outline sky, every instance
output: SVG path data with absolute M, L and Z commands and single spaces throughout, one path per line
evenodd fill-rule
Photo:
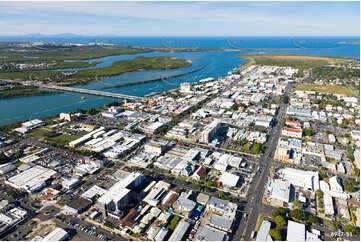
M 154 36 L 360 36 L 360 5 L 359 1 L 351 2 L 205 2 L 54 2 L 26 2 L 0 1 L 0 35 L 5 36 L 21 35 L 35 33 L 51 35 L 56 34 L 69 33 L 85 35 Z

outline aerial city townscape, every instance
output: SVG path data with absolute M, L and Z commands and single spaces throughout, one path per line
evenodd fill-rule
M 6 21 L 0 40 L 0 239 L 6 241 L 126 241 L 313 241 L 360 240 L 360 24 L 359 2 L 307 3 L 218 2 L 138 3 L 119 2 L 105 3 L 94 2 L 22 3 L 0 2 L 0 13 Z M 269 18 L 258 19 L 269 27 L 280 28 L 272 35 L 266 28 L 263 35 L 246 28 L 238 31 L 231 19 L 247 9 L 255 14 L 269 11 Z M 295 8 L 293 20 L 304 20 L 299 32 L 292 32 L 273 18 L 282 12 L 287 19 Z M 126 17 L 137 19 L 127 34 L 111 29 L 113 20 L 117 18 L 128 23 Z M 179 27 L 179 37 L 159 37 L 163 33 L 145 34 L 152 30 L 149 21 L 153 21 L 169 36 L 177 36 L 167 28 L 172 24 Z M 199 28 L 190 25 L 187 33 L 178 23 L 187 23 L 199 10 Z M 92 22 L 94 18 L 101 19 L 104 23 L 104 35 Z M 321 12 L 311 21 L 306 13 L 310 7 Z M 205 34 L 209 18 L 206 14 L 214 15 L 213 26 L 207 28 L 215 34 Z M 14 30 L 12 26 L 22 19 L 29 25 Z M 317 19 L 324 15 L 332 23 L 317 25 Z M 343 20 L 329 18 L 329 12 L 340 14 Z M 66 20 L 68 14 L 77 14 L 76 21 Z M 227 25 L 221 21 L 228 10 Z M 312 23 L 315 32 L 305 32 Z M 337 31 L 333 35 L 318 29 Z M 154 16 L 145 10 L 155 11 Z M 75 34 L 60 34 L 67 31 Z

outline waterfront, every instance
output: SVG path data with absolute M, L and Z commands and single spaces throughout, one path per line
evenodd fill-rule
M 137 96 L 141 97 L 154 92 L 160 92 L 178 87 L 181 82 L 192 82 L 209 77 L 220 77 L 225 75 L 229 71 L 245 62 L 236 56 L 247 51 L 220 51 L 186 52 L 154 52 L 130 55 L 118 55 L 86 60 L 90 62 L 95 61 L 101 61 L 94 68 L 109 66 L 116 61 L 130 59 L 136 56 L 173 56 L 190 60 L 194 63 L 191 67 L 168 70 L 159 70 L 136 72 L 124 74 L 107 78 L 102 80 L 78 87 L 89 89 L 99 90 L 103 87 L 134 82 L 139 82 L 192 71 L 204 66 L 204 68 L 193 73 L 175 78 L 171 78 L 165 81 L 158 81 L 129 86 L 115 87 L 106 90 L 110 92 Z M 62 94 L 4 99 L 0 100 L 0 125 L 3 125 L 19 121 L 47 116 L 55 115 L 61 112 L 67 112 L 76 111 L 77 108 L 86 109 L 92 107 L 99 107 L 111 102 L 116 101 L 118 99 L 87 95 L 85 100 L 81 100 L 81 94 L 73 93 L 60 93 Z M 305 41 L 301 42 L 305 48 L 295 48 L 289 38 L 283 37 L 269 37 L 265 38 L 257 37 L 237 38 L 235 37 L 229 40 L 234 45 L 241 47 L 254 48 L 258 48 L 263 46 L 269 48 L 294 48 L 291 50 L 256 50 L 247 52 L 248 53 L 285 52 L 303 54 L 324 55 L 354 57 L 359 57 L 359 45 L 341 45 L 336 43 L 343 40 L 353 40 L 354 38 L 347 37 L 314 38 L 308 42 Z M 226 38 L 202 38 L 197 42 L 195 38 L 177 38 L 173 41 L 167 40 L 162 41 L 172 46 L 182 46 L 186 45 L 190 46 L 226 48 L 227 44 Z M 137 44 L 160 46 L 162 42 L 155 38 L 143 38 L 137 37 L 128 42 L 125 42 L 126 38 L 118 40 L 118 42 Z

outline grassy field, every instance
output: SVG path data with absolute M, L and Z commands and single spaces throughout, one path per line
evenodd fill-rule
M 59 146 L 65 146 L 69 144 L 70 142 L 79 138 L 80 138 L 80 136 L 70 135 L 61 134 L 61 135 L 53 137 L 47 137 L 46 140 L 50 143 L 55 143 Z
M 352 92 L 345 86 L 337 86 L 325 85 L 307 84 L 298 84 L 297 86 L 296 84 L 295 90 L 309 91 L 322 92 L 336 94 L 341 94 L 349 96 L 352 96 Z
M 42 128 L 38 128 L 36 129 L 35 129 L 32 131 L 26 134 L 27 135 L 33 137 L 43 136 L 47 133 L 49 132 L 49 131 Z
M 249 60 L 251 64 L 261 65 L 276 66 L 288 66 L 299 69 L 305 69 L 332 64 L 337 64 L 335 63 L 343 62 L 350 59 L 339 57 L 317 56 L 307 55 L 303 55 L 284 53 L 268 53 L 266 54 L 260 54 L 242 55 L 238 55 L 238 57 L 243 58 Z

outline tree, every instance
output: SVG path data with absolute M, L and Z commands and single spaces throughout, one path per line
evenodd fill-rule
M 319 224 L 320 220 L 319 222 L 319 218 L 311 214 L 311 215 L 308 216 L 308 221 L 313 224 Z
M 305 136 L 311 136 L 315 134 L 315 132 L 312 128 L 306 129 L 308 128 L 304 129 L 303 128 L 303 132 Z
M 298 208 L 301 208 L 301 202 L 299 200 L 295 199 L 293 202 L 293 205 Z
M 261 144 L 257 143 L 255 145 L 254 143 L 253 150 L 256 154 L 259 154 L 261 150 Z
M 356 189 L 357 182 L 354 180 L 350 180 L 346 181 L 343 181 L 343 184 L 344 188 L 346 191 L 351 193 L 355 191 Z
M 289 102 L 289 97 L 286 95 L 285 94 L 282 98 L 282 102 L 286 104 Z
M 291 217 L 297 220 L 300 220 L 305 221 L 306 219 L 306 214 L 304 213 L 305 212 L 299 209 L 295 209 L 290 212 Z
M 359 229 L 355 226 L 349 224 L 344 226 L 344 231 L 348 233 L 352 233 L 352 235 L 358 235 L 359 233 Z
M 270 216 L 273 218 L 277 217 L 279 215 L 284 215 L 282 216 L 286 215 L 287 211 L 288 210 L 282 207 L 278 207 L 278 208 L 272 211 L 271 210 Z
M 277 216 L 276 216 L 274 220 L 277 225 L 278 226 L 282 226 L 286 225 L 286 219 L 283 217 L 285 216 L 279 215 Z
M 270 229 L 269 233 L 271 237 L 275 240 L 279 241 L 283 240 L 282 235 L 280 231 L 281 230 L 275 229 Z

